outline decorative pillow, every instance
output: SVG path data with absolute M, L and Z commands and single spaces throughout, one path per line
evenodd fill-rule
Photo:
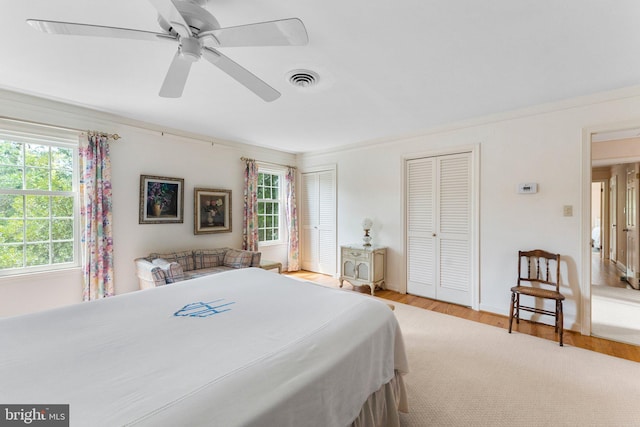
M 261 256 L 261 252 L 252 252 L 252 260 L 250 266 L 254 267 L 258 267 L 260 266 Z
M 150 254 L 150 258 L 156 259 L 157 258 L 165 259 L 169 262 L 178 262 L 181 266 L 184 271 L 190 271 L 195 269 L 195 265 L 194 261 L 193 252 L 189 250 L 189 251 L 172 252 L 164 254 L 156 253 Z
M 159 267 L 155 267 L 149 271 L 153 280 L 155 286 L 161 286 L 167 284 L 165 271 Z
M 195 269 L 211 268 L 223 265 L 226 249 L 203 249 L 199 250 L 195 250 L 194 253 L 195 265 Z
M 152 261 L 153 264 L 158 266 L 164 271 L 166 278 L 166 284 L 174 283 L 180 281 L 184 279 L 184 274 L 182 266 L 177 262 L 169 262 L 166 260 L 161 258 L 157 258 Z
M 231 249 L 228 249 L 224 257 L 224 265 L 228 267 L 237 268 L 243 268 L 250 267 L 253 257 L 253 253 L 248 251 L 243 251 Z

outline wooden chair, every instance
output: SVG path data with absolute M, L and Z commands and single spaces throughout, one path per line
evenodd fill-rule
M 511 303 L 509 321 L 509 333 L 512 333 L 512 325 L 514 316 L 518 324 L 521 310 L 555 317 L 555 330 L 559 335 L 559 345 L 563 347 L 563 301 L 565 297 L 559 291 L 560 267 L 560 255 L 551 253 L 539 249 L 530 251 L 519 251 L 518 277 L 517 286 L 511 288 Z M 520 296 L 523 295 L 555 301 L 555 310 L 551 311 L 542 308 L 520 305 Z M 526 271 L 522 269 L 526 265 Z

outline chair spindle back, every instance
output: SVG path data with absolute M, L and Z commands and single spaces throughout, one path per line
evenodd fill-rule
M 556 291 L 559 291 L 560 265 L 559 255 L 541 250 L 534 250 L 530 251 L 519 251 L 518 277 L 518 286 L 523 281 L 545 285 L 554 286 Z M 527 269 L 526 277 L 522 275 L 522 264 L 526 261 Z M 534 268 L 534 273 L 532 276 L 532 265 Z

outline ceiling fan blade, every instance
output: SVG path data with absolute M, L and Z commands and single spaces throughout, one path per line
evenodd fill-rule
M 193 62 L 185 59 L 181 54 L 179 50 L 175 55 L 168 70 L 161 88 L 159 94 L 161 97 L 172 98 L 177 98 L 181 97 Z
M 308 37 L 306 29 L 301 20 L 297 18 L 285 19 L 244 25 L 217 29 L 200 33 L 199 38 L 207 45 L 213 47 L 219 46 L 224 47 L 267 46 L 281 46 L 304 45 L 308 44 Z
M 177 8 L 172 0 L 148 0 L 154 7 L 162 18 L 173 27 L 174 30 L 182 37 L 191 37 L 192 33 L 190 28 Z
M 223 71 L 267 102 L 271 102 L 280 97 L 280 93 L 253 74 L 238 64 L 214 49 L 204 47 L 202 52 L 205 59 Z
M 51 21 L 28 19 L 26 22 L 42 32 L 52 34 L 73 35 L 133 39 L 154 41 L 166 39 L 171 40 L 175 40 L 175 38 L 165 33 L 160 33 L 138 30 L 114 27 L 103 26 L 83 24 L 55 21 Z

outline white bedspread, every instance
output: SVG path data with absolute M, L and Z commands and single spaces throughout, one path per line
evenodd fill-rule
M 259 269 L 252 268 L 213 275 L 162 287 L 34 314 L 0 320 L 0 404 L 70 404 L 71 426 L 126 425 L 174 426 L 344 426 L 354 420 L 366 398 L 394 376 L 394 368 L 405 373 L 408 369 L 401 333 L 392 311 L 383 303 L 368 296 L 302 282 Z M 218 309 L 219 313 L 204 317 L 174 316 L 181 309 L 189 304 L 214 301 L 211 306 L 233 303 Z

